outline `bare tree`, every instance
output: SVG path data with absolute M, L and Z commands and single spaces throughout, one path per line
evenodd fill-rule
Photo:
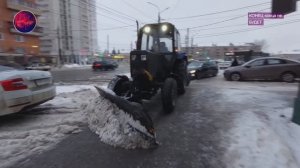
M 263 40 L 256 40 L 252 43 L 256 46 L 259 46 L 263 52 L 264 51 L 267 50 L 269 46 L 266 40 L 262 39 Z

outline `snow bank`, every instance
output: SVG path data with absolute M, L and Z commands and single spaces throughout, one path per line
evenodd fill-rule
M 235 123 L 236 127 L 231 131 L 231 135 L 232 143 L 228 149 L 225 158 L 225 162 L 228 168 L 237 168 L 241 167 L 248 168 L 254 168 L 258 167 L 267 168 L 298 168 L 293 154 L 285 143 L 277 133 L 269 126 L 264 122 L 261 121 L 253 112 L 249 111 L 244 111 L 238 118 Z
M 229 135 L 231 140 L 228 150 L 225 154 L 225 163 L 228 163 L 227 167 L 246 167 L 280 168 L 282 167 L 287 168 L 300 167 L 300 126 L 295 124 L 290 121 L 293 113 L 291 93 L 297 93 L 297 85 L 282 83 L 280 85 L 272 83 L 260 84 L 261 83 L 242 83 L 238 85 L 234 85 L 223 94 L 229 104 L 233 104 L 236 106 L 242 106 L 245 110 L 236 114 L 234 125 Z
M 64 67 L 62 68 L 78 68 L 89 67 L 92 65 L 86 65 L 72 64 L 66 64 L 62 66 Z
M 86 107 L 91 98 L 98 97 L 99 95 L 96 91 L 93 86 L 57 86 L 58 92 L 56 98 L 32 109 L 25 112 L 9 116 L 1 121 L 0 134 L 0 168 L 7 167 L 17 162 L 21 161 L 25 158 L 31 155 L 35 155 L 48 149 L 59 142 L 68 135 L 80 132 L 82 126 L 87 123 L 86 116 L 82 109 Z
M 69 93 L 74 92 L 85 90 L 93 90 L 95 89 L 94 86 L 90 85 L 67 85 L 63 86 L 57 86 L 56 89 L 57 94 L 65 93 Z
M 155 142 L 154 141 L 147 132 L 145 127 L 141 125 L 139 121 L 136 121 L 130 116 L 109 101 L 109 100 L 99 97 L 92 101 L 86 108 L 87 117 L 89 126 L 92 131 L 99 135 L 100 140 L 105 143 L 111 145 L 115 147 L 121 147 L 126 149 L 145 148 L 149 148 L 153 146 Z

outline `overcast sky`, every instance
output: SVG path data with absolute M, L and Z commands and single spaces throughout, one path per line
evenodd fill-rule
M 265 39 L 268 44 L 267 52 L 277 53 L 281 51 L 284 52 L 289 52 L 293 50 L 300 50 L 300 11 L 287 15 L 282 19 L 265 20 L 265 26 L 248 26 L 248 12 L 252 12 L 261 11 L 270 12 L 271 0 L 232 0 L 228 1 L 224 0 L 171 0 L 97 0 L 97 12 L 99 45 L 102 51 L 106 49 L 106 40 L 108 34 L 110 39 L 110 51 L 114 48 L 119 49 L 130 50 L 130 43 L 136 42 L 136 31 L 134 18 L 138 20 L 142 23 L 152 23 L 157 21 L 157 15 L 158 11 L 155 7 L 148 4 L 147 2 L 151 2 L 158 5 L 161 11 L 169 6 L 169 9 L 162 13 L 161 17 L 166 21 L 173 23 L 180 30 L 182 42 L 184 42 L 184 38 L 186 34 L 186 29 L 191 27 L 190 34 L 194 39 L 194 44 L 203 45 L 212 45 L 212 43 L 219 45 L 227 45 L 231 42 L 235 44 L 241 44 L 255 41 Z M 186 17 L 211 13 L 240 8 L 247 6 L 257 5 L 261 5 L 235 11 L 199 17 L 189 18 L 181 18 Z M 263 28 L 258 30 L 231 34 L 228 32 L 234 32 L 242 30 L 256 29 Z M 115 28 L 122 26 L 130 26 L 128 27 L 110 30 L 101 30 L 104 29 Z M 229 21 L 225 21 L 235 17 L 239 17 L 238 19 L 234 19 Z M 218 25 L 213 23 L 224 21 Z M 122 13 L 117 16 L 116 11 Z M 115 10 L 112 14 L 111 9 Z M 277 24 L 286 24 L 280 26 Z M 104 8 L 108 7 L 112 9 Z M 209 24 L 213 25 L 205 26 Z

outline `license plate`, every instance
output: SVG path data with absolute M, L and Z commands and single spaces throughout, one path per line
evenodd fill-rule
M 47 84 L 51 84 L 51 82 L 52 82 L 50 78 L 46 78 L 48 79 L 40 79 L 35 81 L 38 86 L 47 85 Z

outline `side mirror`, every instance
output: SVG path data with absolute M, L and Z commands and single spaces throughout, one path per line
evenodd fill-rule
M 251 66 L 249 65 L 244 66 L 247 68 L 251 68 Z

